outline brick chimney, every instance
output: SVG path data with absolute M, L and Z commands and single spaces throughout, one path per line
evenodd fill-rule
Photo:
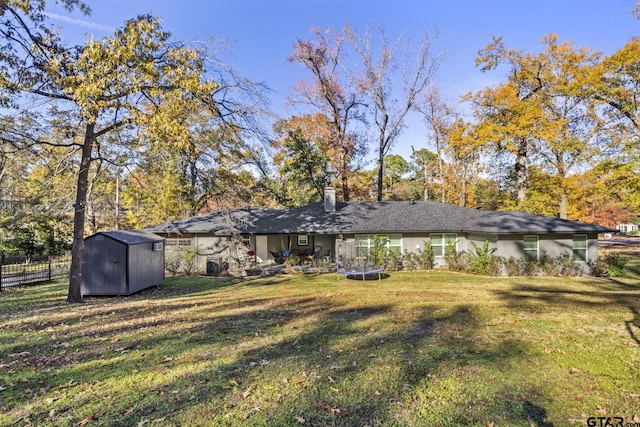
M 336 212 L 336 194 L 334 186 L 326 186 L 324 192 L 324 211 L 328 213 L 329 212 Z

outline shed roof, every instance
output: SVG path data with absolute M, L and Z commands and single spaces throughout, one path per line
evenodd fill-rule
M 87 239 L 95 238 L 97 236 L 102 235 L 122 243 L 129 245 L 151 242 L 163 241 L 163 237 L 157 235 L 147 231 L 119 230 L 116 231 L 110 231 L 100 232 L 88 237 Z

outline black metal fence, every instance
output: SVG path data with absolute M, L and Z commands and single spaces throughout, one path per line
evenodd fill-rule
M 7 259 L 3 256 L 0 256 L 0 290 L 7 288 L 16 286 L 46 282 L 60 278 L 68 277 L 70 268 L 71 259 L 69 255 L 55 257 L 51 256 L 44 260 L 33 261 L 31 260 L 26 260 L 22 262 L 17 262 Z

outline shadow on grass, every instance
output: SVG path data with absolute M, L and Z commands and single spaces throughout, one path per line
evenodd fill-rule
M 636 343 L 636 344 L 640 345 L 640 315 L 639 310 L 635 307 L 629 305 L 629 310 L 634 314 L 634 318 L 630 320 L 625 322 L 626 328 L 630 336 Z
M 13 354 L 22 354 L 10 368 L 20 380 L 12 384 L 12 398 L 2 408 L 30 407 L 32 421 L 53 422 L 75 414 L 78 408 L 95 415 L 94 421 L 106 425 L 134 425 L 142 420 L 165 420 L 174 424 L 235 425 L 401 425 L 486 424 L 494 418 L 508 425 L 552 425 L 546 422 L 546 410 L 534 403 L 542 392 L 528 386 L 513 384 L 479 384 L 476 378 L 487 371 L 512 369 L 527 352 L 527 344 L 508 337 L 495 342 L 484 340 L 481 323 L 473 307 L 463 304 L 444 310 L 426 303 L 409 313 L 390 304 L 346 304 L 328 297 L 236 296 L 228 286 L 199 282 L 191 288 L 182 284 L 173 285 L 170 293 L 153 293 L 120 301 L 115 315 L 113 306 L 100 301 L 70 310 L 60 305 L 60 317 L 51 324 L 26 320 L 16 324 L 19 333 L 33 335 L 10 346 Z M 241 286 L 282 285 L 270 279 L 237 284 Z M 34 407 L 34 390 L 41 390 L 40 400 L 49 399 L 51 403 Z M 143 376 L 161 377 L 161 381 L 142 381 Z M 83 385 L 100 384 L 74 391 L 79 380 Z M 115 394 L 101 395 L 103 387 Z
M 540 303 L 548 307 L 560 307 L 568 310 L 587 309 L 595 309 L 615 313 L 626 307 L 633 317 L 629 320 L 624 321 L 624 326 L 629 336 L 636 344 L 640 346 L 640 300 L 638 296 L 639 285 L 624 282 L 614 279 L 610 279 L 587 287 L 581 290 L 571 290 L 564 288 L 559 289 L 546 286 L 520 285 L 514 285 L 511 289 L 496 291 L 497 296 L 508 303 L 512 308 L 523 310 L 531 310 L 536 311 L 540 310 Z

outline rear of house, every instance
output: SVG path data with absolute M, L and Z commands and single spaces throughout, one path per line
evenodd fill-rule
M 342 256 L 355 257 L 369 252 L 378 238 L 383 237 L 387 250 L 399 254 L 421 252 L 427 244 L 433 252 L 436 266 L 446 266 L 445 253 L 453 248 L 457 251 L 473 250 L 475 245 L 481 247 L 487 240 L 497 256 L 532 261 L 569 255 L 575 259 L 576 263 L 586 269 L 588 262 L 596 260 L 598 255 L 597 240 L 599 233 L 615 231 L 605 227 L 568 220 L 518 212 L 481 211 L 429 201 L 349 202 L 324 201 L 292 209 L 240 210 L 209 214 L 150 228 L 153 232 L 167 236 L 167 249 L 171 250 L 173 241 L 195 252 L 198 271 L 204 271 L 208 261 L 250 257 L 255 262 L 280 262 L 282 253 L 292 253 L 303 259 L 339 262 Z

